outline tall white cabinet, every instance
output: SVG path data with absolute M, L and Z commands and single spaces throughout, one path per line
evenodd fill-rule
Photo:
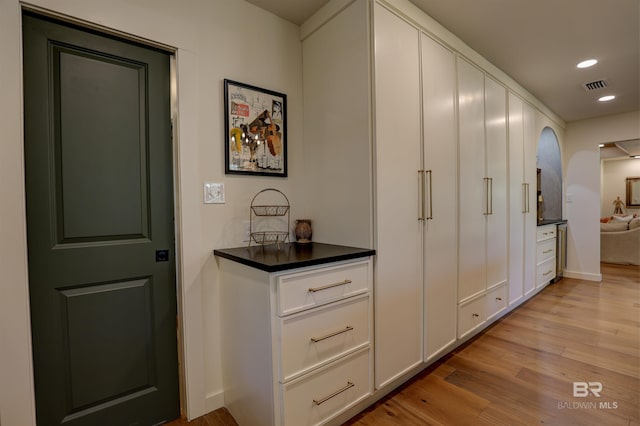
M 429 361 L 439 356 L 456 341 L 457 260 L 457 185 L 458 179 L 457 156 L 457 126 L 455 108 L 456 89 L 455 54 L 450 50 L 426 35 L 421 34 L 423 134 L 423 163 L 425 192 L 424 201 L 424 255 L 423 259 L 424 271 L 424 360 Z
M 376 299 L 376 386 L 382 387 L 422 363 L 440 354 L 456 340 L 457 232 L 457 135 L 455 109 L 455 56 L 451 51 L 384 7 L 377 4 L 374 8 L 375 144 L 376 216 L 377 220 Z
M 422 362 L 422 325 L 423 305 L 421 218 L 423 207 L 421 200 L 421 144 L 421 113 L 419 31 L 376 3 L 374 11 L 374 31 L 375 55 L 374 59 L 375 121 L 375 153 L 376 245 L 377 255 L 375 265 L 375 382 L 378 389 Z
M 460 304 L 458 334 L 462 338 L 506 307 L 507 259 L 507 167 L 506 88 L 489 77 L 480 69 L 460 57 L 458 63 L 458 94 L 460 183 L 458 300 Z
M 519 304 L 523 299 L 531 294 L 535 290 L 536 264 L 535 258 L 536 233 L 536 149 L 534 119 L 535 115 L 533 108 L 514 93 L 509 93 L 509 191 L 510 195 L 509 212 L 509 263 L 509 305 Z

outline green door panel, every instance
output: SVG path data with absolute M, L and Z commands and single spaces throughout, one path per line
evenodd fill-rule
M 39 425 L 153 425 L 179 417 L 174 233 L 173 168 L 170 116 L 170 55 L 165 52 L 26 12 L 23 17 L 25 152 L 30 302 L 37 419 Z M 169 250 L 167 261 L 156 261 L 156 251 Z

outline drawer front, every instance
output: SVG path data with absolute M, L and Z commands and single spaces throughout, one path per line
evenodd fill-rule
M 281 386 L 282 406 L 283 411 L 282 416 L 284 425 L 300 426 L 320 424 L 339 414 L 360 401 L 370 395 L 369 368 L 370 349 L 368 349 L 336 361 L 325 368 L 316 371 L 299 379 Z
M 490 320 L 495 316 L 505 309 L 507 304 L 507 289 L 506 285 L 502 285 L 489 290 L 486 296 L 487 318 Z
M 536 263 L 540 263 L 545 261 L 555 256 L 556 250 L 556 239 L 550 239 L 541 242 L 537 244 Z
M 539 226 L 537 229 L 537 241 L 541 241 L 550 238 L 555 238 L 556 234 L 556 225 L 547 225 L 545 226 Z
M 365 293 L 369 291 L 371 278 L 369 262 L 367 261 L 311 270 L 299 273 L 283 275 L 277 278 L 278 312 L 280 316 L 286 315 L 304 310 L 356 295 Z
M 458 315 L 458 336 L 460 339 L 477 327 L 484 323 L 486 319 L 486 296 L 483 296 L 459 306 Z
M 537 266 L 537 273 L 536 286 L 538 287 L 542 285 L 546 284 L 555 277 L 556 265 L 555 258 L 551 258 Z
M 326 305 L 320 308 L 281 318 L 281 368 L 280 381 L 285 382 L 306 372 L 339 357 L 360 347 L 367 346 L 370 340 L 369 318 L 370 298 L 366 295 Z

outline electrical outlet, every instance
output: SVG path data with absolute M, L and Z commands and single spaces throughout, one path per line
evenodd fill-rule
M 204 183 L 204 204 L 218 204 L 225 203 L 224 183 Z

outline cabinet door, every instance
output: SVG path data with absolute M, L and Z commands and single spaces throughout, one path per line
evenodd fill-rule
M 459 151 L 459 176 L 460 182 L 459 193 L 459 260 L 458 297 L 461 301 L 481 292 L 486 288 L 486 270 L 485 223 L 486 203 L 485 180 L 484 85 L 484 73 L 463 59 L 458 58 Z
M 509 237 L 509 301 L 510 305 L 520 300 L 524 294 L 524 220 L 526 208 L 526 194 L 527 190 L 524 180 L 523 144 L 524 139 L 523 128 L 523 101 L 514 94 L 510 92 L 509 97 L 509 187 L 510 194 L 509 213 L 509 224 L 510 228 Z
M 455 113 L 455 58 L 452 52 L 424 34 L 421 37 L 422 58 L 423 118 L 423 141 L 426 194 L 425 206 L 426 210 L 424 249 L 424 281 L 425 361 L 429 359 L 456 340 L 457 280 L 457 148 Z
M 524 241 L 524 291 L 526 295 L 533 291 L 535 287 L 536 267 L 535 255 L 536 249 L 537 206 L 536 193 L 536 172 L 537 138 L 535 124 L 535 110 L 528 104 L 524 102 L 523 107 L 524 162 L 524 177 L 529 189 L 527 196 L 528 208 L 524 218 L 524 230 L 525 234 Z
M 422 259 L 421 226 L 419 220 L 419 175 L 421 152 L 421 106 L 419 66 L 419 34 L 417 30 L 377 3 L 374 12 L 375 38 L 375 85 L 376 219 L 376 231 L 375 330 L 375 378 L 377 388 L 381 387 L 422 361 Z
M 485 78 L 485 111 L 486 157 L 486 172 L 487 180 L 486 184 L 488 211 L 486 216 L 487 222 L 487 251 L 486 255 L 487 289 L 507 283 L 507 223 L 507 138 L 506 101 L 507 97 L 506 88 L 490 78 Z

